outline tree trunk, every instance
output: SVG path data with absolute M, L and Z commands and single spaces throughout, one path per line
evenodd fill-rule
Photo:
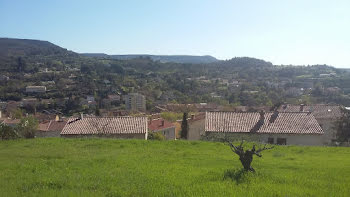
M 240 157 L 240 159 L 241 163 L 246 171 L 250 171 L 255 172 L 255 171 L 251 166 L 251 164 L 253 160 L 253 152 L 249 150 L 246 150 L 243 154 L 239 155 Z
M 241 144 L 238 146 L 233 145 L 232 142 L 227 141 L 232 151 L 238 155 L 242 165 L 243 165 L 245 171 L 249 171 L 254 172 L 256 171 L 251 167 L 251 164 L 253 160 L 253 156 L 254 154 L 258 156 L 258 157 L 262 157 L 262 155 L 260 153 L 265 150 L 271 149 L 274 147 L 266 147 L 266 143 L 263 148 L 259 148 L 258 150 L 255 149 L 255 145 L 253 145 L 253 147 L 250 151 L 249 149 L 245 151 L 244 152 L 243 145 L 242 147 L 244 141 L 242 140 Z

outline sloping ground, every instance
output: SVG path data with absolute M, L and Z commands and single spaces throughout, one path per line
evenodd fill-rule
M 258 172 L 254 174 L 245 174 L 240 171 L 241 167 L 237 156 L 232 154 L 228 146 L 221 143 L 205 142 L 173 141 L 160 142 L 156 141 L 103 139 L 66 139 L 53 138 L 49 139 L 18 140 L 14 141 L 0 141 L 0 196 L 7 196 L 168 196 L 350 196 L 350 149 L 333 147 L 305 147 L 289 146 L 279 147 L 263 152 L 263 158 L 254 158 L 253 166 Z

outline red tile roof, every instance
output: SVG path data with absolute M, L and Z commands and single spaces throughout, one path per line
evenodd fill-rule
M 229 132 L 246 133 L 250 133 L 254 132 L 258 133 L 301 134 L 323 134 L 323 131 L 317 121 L 311 113 L 299 112 L 301 113 L 280 113 L 273 115 L 273 112 L 265 113 L 264 114 L 263 122 L 259 125 L 259 121 L 261 116 L 259 113 L 247 113 L 225 112 L 209 112 L 206 114 L 205 127 L 205 132 Z
M 188 121 L 190 124 L 197 121 L 205 119 L 206 115 L 206 113 L 200 113 L 196 114 L 189 114 Z
M 6 118 L 5 119 L 4 118 L 2 122 L 3 124 L 12 125 L 19 124 L 21 120 L 19 119 L 12 119 Z
M 126 116 L 124 117 L 84 117 L 83 119 L 77 118 L 71 118 L 68 120 L 61 133 L 61 135 L 82 135 L 97 134 L 101 133 L 106 134 L 130 134 L 143 133 L 147 133 L 147 117 L 130 117 Z
M 304 112 L 311 112 L 317 120 L 318 119 L 336 119 L 340 117 L 341 117 L 342 113 L 341 110 L 341 106 L 335 105 L 331 105 L 320 104 L 316 105 L 306 105 L 302 107 L 299 105 L 282 105 L 278 110 L 278 111 L 283 112 L 301 112 L 301 110 Z
M 40 123 L 38 127 L 38 130 L 41 131 L 47 132 L 48 131 L 62 131 L 67 122 L 65 121 L 59 121 L 51 120 L 49 121 L 48 121 L 44 123 Z
M 172 123 L 160 118 L 161 119 L 153 119 L 148 125 L 149 130 L 154 131 L 156 131 L 169 128 L 175 127 L 176 126 Z M 164 121 L 163 123 L 162 125 L 162 121 Z
M 67 122 L 63 120 L 64 121 L 56 121 L 52 120 L 50 125 L 48 131 L 62 131 L 65 126 Z

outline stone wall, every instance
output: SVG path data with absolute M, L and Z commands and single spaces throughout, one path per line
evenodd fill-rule
M 268 138 L 273 138 L 274 144 L 278 143 L 277 142 L 277 138 L 282 138 L 286 139 L 286 144 L 289 145 L 308 145 L 317 146 L 324 145 L 323 139 L 323 135 L 311 135 L 299 134 L 301 135 L 295 134 L 262 134 L 240 133 L 233 133 L 213 132 L 206 132 L 204 136 L 202 136 L 202 140 L 215 141 L 223 141 L 227 140 L 232 141 L 241 141 L 242 139 L 247 141 L 251 141 L 263 143 L 268 143 Z
M 187 139 L 190 140 L 200 140 L 202 135 L 203 135 L 206 133 L 204 132 L 205 128 L 205 119 L 201 120 L 199 120 L 189 123 L 189 127 Z
M 36 137 L 60 137 L 60 132 L 62 131 L 37 131 L 35 134 Z
M 336 133 L 335 124 L 336 120 L 328 119 L 317 119 L 317 120 L 324 132 L 323 139 L 324 144 L 326 144 L 331 145 L 333 140 L 337 139 L 336 138 Z
M 168 128 L 160 130 L 154 131 L 155 132 L 162 133 L 160 134 L 164 135 L 166 140 L 174 140 L 176 139 L 175 128 L 176 127 L 170 127 L 172 128 Z

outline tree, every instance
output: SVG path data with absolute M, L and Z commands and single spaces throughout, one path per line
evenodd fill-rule
M 17 71 L 20 73 L 24 71 L 26 66 L 26 64 L 22 57 L 18 57 L 17 60 Z
M 22 119 L 23 117 L 23 111 L 19 108 L 17 109 L 13 112 L 12 118 L 18 119 Z
M 95 110 L 95 114 L 96 116 L 100 116 L 101 115 L 100 110 L 98 106 L 96 106 Z
M 260 153 L 264 150 L 272 149 L 274 147 L 266 147 L 266 145 L 264 145 L 264 147 L 257 150 L 256 151 L 255 146 L 254 144 L 251 150 L 248 149 L 244 151 L 243 146 L 244 141 L 242 139 L 242 141 L 239 146 L 235 146 L 232 142 L 227 142 L 233 152 L 237 154 L 239 157 L 239 159 L 244 168 L 245 171 L 249 171 L 254 172 L 256 171 L 251 167 L 251 164 L 253 160 L 253 155 L 257 155 L 258 157 L 262 157 L 262 155 Z
M 17 127 L 17 129 L 18 133 L 22 134 L 25 138 L 33 138 L 35 137 L 35 133 L 37 130 L 38 126 L 38 122 L 36 118 L 32 116 L 27 116 L 29 117 L 22 118 L 20 123 Z
M 183 118 L 181 126 L 181 138 L 186 139 L 187 139 L 188 131 L 188 125 L 187 118 L 188 114 L 186 111 L 183 115 Z
M 0 124 L 0 136 L 2 140 L 14 139 L 18 137 L 17 133 L 15 131 L 12 127 L 9 126 L 4 124 Z
M 337 132 L 336 137 L 337 135 L 337 140 L 341 142 L 345 142 L 350 140 L 350 111 L 348 110 L 343 109 L 342 114 L 342 115 L 335 123 L 335 127 Z

